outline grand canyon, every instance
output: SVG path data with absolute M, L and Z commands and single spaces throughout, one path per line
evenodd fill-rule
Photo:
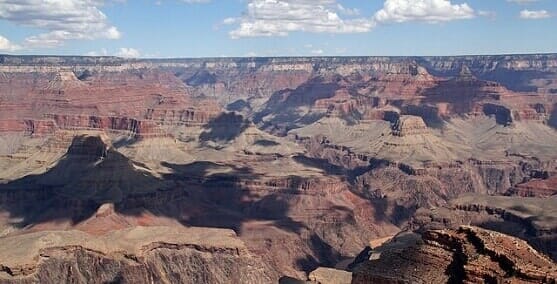
M 557 283 L 557 54 L 423 57 L 266 57 L 170 59 L 128 59 L 106 56 L 0 56 L 0 283 L 484 283 Z

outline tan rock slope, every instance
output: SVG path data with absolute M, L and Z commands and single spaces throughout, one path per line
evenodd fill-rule
M 161 283 L 270 283 L 276 278 L 272 269 L 250 254 L 245 246 L 231 230 L 201 228 L 137 227 L 136 228 L 114 231 L 102 236 L 95 237 L 79 231 L 46 231 L 4 238 L 0 245 L 2 252 L 0 256 L 0 283 L 105 283 L 109 282 L 150 283 L 154 281 Z

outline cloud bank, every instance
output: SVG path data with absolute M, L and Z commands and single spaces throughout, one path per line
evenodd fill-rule
M 526 9 L 521 11 L 519 17 L 523 19 L 541 19 L 550 18 L 551 16 L 548 11 L 544 10 L 528 10 Z
M 244 15 L 238 18 L 230 18 L 225 20 L 224 24 L 239 23 L 238 27 L 230 32 L 230 37 L 235 38 L 265 36 L 287 36 L 290 32 L 337 33 L 355 33 L 368 32 L 374 27 L 374 23 L 370 19 L 360 18 L 355 18 L 348 16 L 357 14 L 356 10 L 346 8 L 336 2 L 336 0 L 249 0 Z M 343 18 L 338 14 L 346 14 L 348 18 Z
M 27 37 L 22 44 L 22 48 L 51 47 L 61 46 L 66 40 L 117 39 L 121 37 L 120 31 L 114 26 L 110 24 L 106 16 L 98 7 L 104 6 L 104 1 L 98 0 L 19 0 L 15 1 L 11 0 L 0 0 L 0 19 L 8 21 L 21 26 L 28 27 L 40 30 L 45 32 Z
M 370 17 L 360 17 L 360 10 L 343 6 L 335 0 L 249 0 L 245 11 L 241 17 L 224 19 L 223 25 L 239 25 L 229 33 L 230 37 L 235 39 L 249 37 L 276 36 L 285 36 L 292 32 L 333 33 L 361 33 L 371 31 L 377 24 L 396 23 L 415 21 L 433 23 L 446 22 L 456 20 L 469 19 L 475 17 L 476 13 L 468 4 L 454 4 L 447 0 L 386 0 L 382 8 Z

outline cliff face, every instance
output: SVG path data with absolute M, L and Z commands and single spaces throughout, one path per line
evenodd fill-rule
M 410 223 L 410 228 L 422 232 L 430 229 L 457 228 L 462 225 L 471 224 L 517 237 L 527 241 L 533 247 L 549 256 L 554 260 L 557 259 L 555 240 L 557 239 L 557 224 L 555 220 L 555 200 L 551 198 L 540 198 L 509 196 L 490 196 L 478 194 L 467 194 L 450 201 L 448 205 L 429 209 L 421 208 L 415 214 Z
M 444 57 L 407 58 L 399 57 L 294 58 L 129 60 L 109 57 L 24 57 L 2 56 L 0 62 L 1 84 L 12 93 L 3 95 L 3 105 L 21 110 L 20 116 L 31 117 L 38 115 L 73 113 L 105 116 L 124 115 L 123 110 L 134 111 L 125 113 L 131 119 L 160 119 L 171 111 L 175 121 L 182 122 L 185 117 L 194 116 L 194 121 L 207 121 L 217 109 L 200 102 L 184 101 L 183 92 L 202 98 L 211 97 L 223 106 L 244 100 L 251 112 L 256 112 L 255 121 L 266 120 L 266 127 L 291 128 L 301 123 L 308 124 L 308 117 L 333 111 L 338 116 L 361 115 L 377 107 L 388 105 L 398 108 L 405 114 L 422 116 L 428 125 L 439 123 L 441 119 L 456 115 L 480 113 L 491 115 L 490 106 L 483 106 L 486 101 L 497 101 L 519 119 L 547 121 L 553 108 L 553 99 L 531 98 L 527 101 L 515 96 L 517 92 L 549 93 L 556 84 L 556 55 L 517 55 L 512 56 Z M 270 120 L 264 118 L 274 112 L 295 112 L 296 116 Z M 83 99 L 84 92 L 98 99 L 95 103 Z M 314 108 L 308 112 L 293 110 L 302 106 Z M 22 97 L 36 102 L 32 105 L 22 103 Z M 522 80 L 514 80 L 508 73 L 517 74 Z M 336 95 L 338 90 L 350 95 L 344 97 Z M 118 101 L 113 97 L 103 98 L 118 93 Z M 134 93 L 134 99 L 124 95 Z
M 42 232 L 2 239 L 2 254 L 0 261 L 0 282 L 5 283 L 59 283 L 63 282 L 86 283 L 124 282 L 129 283 L 150 283 L 154 281 L 162 283 L 222 283 L 226 282 L 245 283 L 272 283 L 276 278 L 276 272 L 251 255 L 243 244 L 232 231 L 212 229 L 156 227 L 138 227 L 131 229 L 115 231 L 98 239 L 78 231 L 56 232 Z
M 556 281 L 557 273 L 557 266 L 550 260 L 536 252 L 527 244 L 521 240 L 498 233 L 464 225 L 457 230 L 428 231 L 416 239 L 396 240 L 382 248 L 380 252 L 372 254 L 373 260 L 362 262 L 354 271 L 352 283 L 451 283 L 455 282 L 466 283 L 494 282 L 529 283 L 550 283 Z

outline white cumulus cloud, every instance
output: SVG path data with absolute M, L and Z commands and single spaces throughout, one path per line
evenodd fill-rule
M 534 3 L 540 1 L 538 0 L 507 0 L 507 2 L 509 2 L 519 4 L 529 4 Z
M 102 48 L 98 51 L 90 51 L 84 54 L 84 55 L 89 56 L 107 56 L 108 54 L 108 52 L 106 48 Z
M 351 16 L 356 16 L 360 14 L 360 13 L 359 9 L 355 8 L 347 8 L 342 5 L 339 3 L 338 5 L 337 3 L 337 8 L 340 13 L 344 15 Z
M 5 51 L 12 52 L 21 49 L 21 47 L 17 45 L 12 43 L 11 41 L 4 37 L 5 36 L 0 35 L 0 51 Z
M 317 55 L 321 55 L 325 52 L 324 51 L 323 49 L 315 49 L 311 51 L 312 54 Z
M 118 52 L 115 55 L 119 57 L 130 58 L 137 58 L 141 56 L 139 50 L 132 48 L 120 48 Z
M 25 47 L 55 47 L 61 45 L 67 40 L 90 40 L 103 38 L 106 39 L 117 39 L 121 37 L 121 34 L 116 27 L 111 25 L 106 16 L 99 8 L 106 2 L 101 0 L 0 0 L 0 19 L 14 23 L 18 25 L 33 28 L 44 32 L 26 38 L 22 44 Z
M 332 33 L 354 33 L 370 31 L 374 26 L 372 19 L 358 18 L 343 18 L 338 14 L 355 14 L 356 10 L 345 8 L 337 4 L 336 0 L 248 0 L 247 9 L 241 17 L 233 19 L 226 19 L 224 24 L 232 24 L 239 23 L 238 27 L 230 32 L 230 37 L 235 38 L 265 36 L 285 36 L 292 32 L 298 31 L 319 33 L 323 32 Z
M 525 19 L 542 19 L 551 17 L 551 16 L 548 11 L 544 10 L 529 10 L 525 9 L 525 10 L 520 11 L 520 18 Z
M 191 4 L 198 3 L 208 3 L 212 0 L 180 0 L 183 2 Z
M 489 11 L 481 10 L 477 12 L 478 15 L 484 17 L 494 20 L 497 16 L 497 13 L 493 11 Z
M 228 17 L 230 18 L 226 18 L 223 20 L 223 24 L 228 25 L 234 24 L 238 22 L 240 19 L 241 18 Z
M 382 9 L 375 13 L 374 18 L 378 23 L 383 23 L 394 22 L 398 23 L 410 21 L 420 21 L 434 23 L 473 18 L 475 14 L 474 10 L 466 3 L 458 4 L 454 4 L 447 0 L 386 0 Z

